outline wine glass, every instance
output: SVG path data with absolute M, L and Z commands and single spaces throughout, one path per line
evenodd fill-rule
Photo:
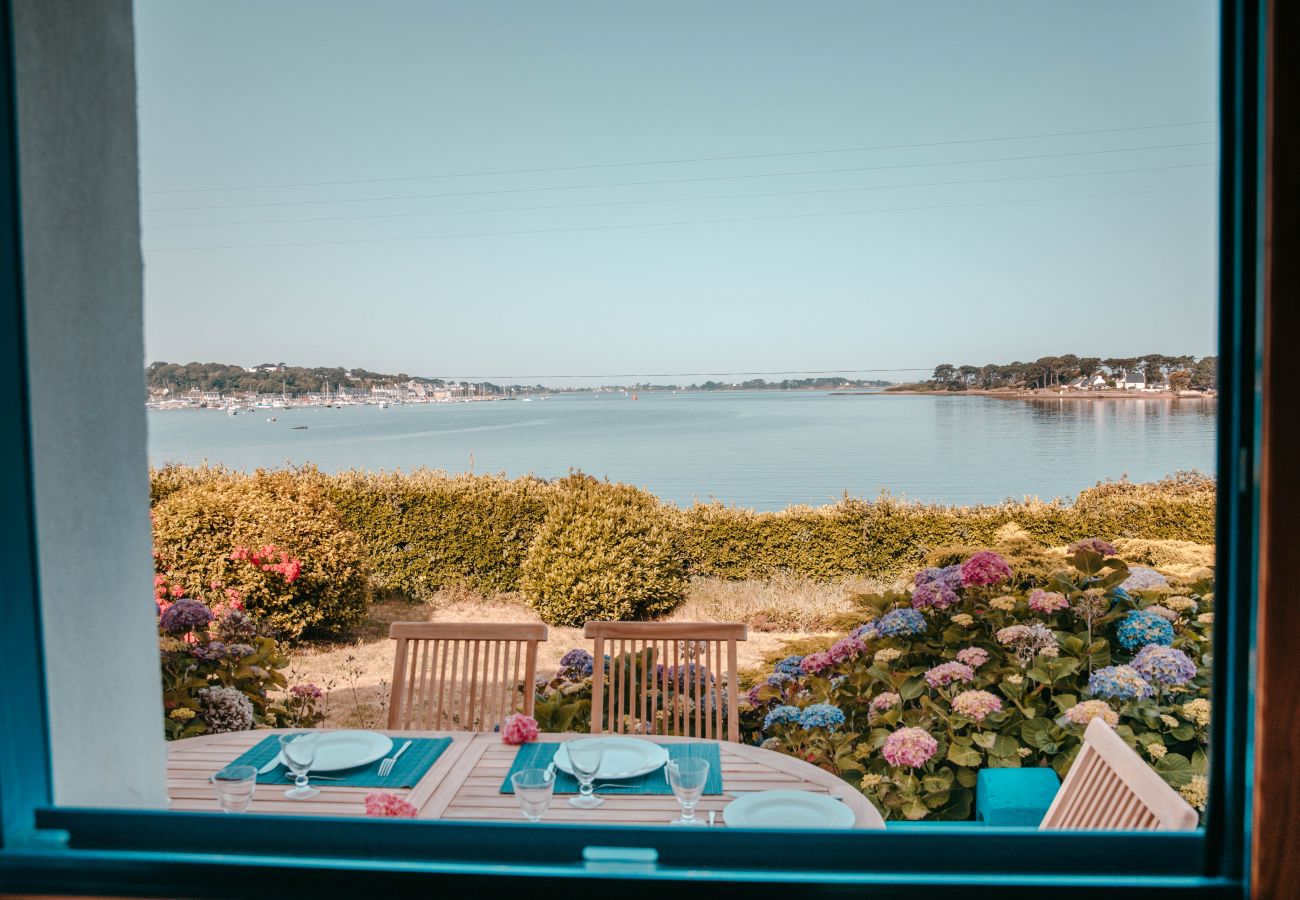
M 597 807 L 604 802 L 602 798 L 595 796 L 593 783 L 603 758 L 604 745 L 600 739 L 589 738 L 569 741 L 566 746 L 571 768 L 580 785 L 580 793 L 568 801 L 570 805 L 577 808 L 589 809 Z
M 694 810 L 702 795 L 707 782 L 709 771 L 709 761 L 695 758 L 685 758 L 677 761 L 670 760 L 665 766 L 671 788 L 682 809 L 682 814 L 679 818 L 672 820 L 671 824 L 676 825 L 694 826 L 706 824 L 694 818 Z
M 553 774 L 545 769 L 532 768 L 520 770 L 510 776 L 515 796 L 524 815 L 531 822 L 538 822 L 548 807 L 552 798 L 555 780 Z
M 210 779 L 215 789 L 220 807 L 225 813 L 240 813 L 246 811 L 251 804 L 255 790 L 257 771 L 252 765 L 231 765 L 215 773 Z
M 315 759 L 320 737 L 318 733 L 306 732 L 280 736 L 279 740 L 282 756 L 287 767 L 295 778 L 295 787 L 286 790 L 284 796 L 291 799 L 306 799 L 319 795 L 319 790 L 310 786 L 308 774 Z

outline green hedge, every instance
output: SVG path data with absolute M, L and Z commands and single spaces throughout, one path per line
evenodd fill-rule
M 793 507 L 777 512 L 758 512 L 714 503 L 680 509 L 646 494 L 646 508 L 663 519 L 690 574 L 733 579 L 770 577 L 781 572 L 822 579 L 853 575 L 893 576 L 915 568 L 933 549 L 950 546 L 986 546 L 995 542 L 997 532 L 1012 522 L 1042 546 L 1062 546 L 1085 536 L 1214 542 L 1215 486 L 1213 479 L 1197 474 L 1180 474 L 1154 483 L 1107 482 L 1082 492 L 1074 503 L 1029 501 L 960 507 L 907 502 L 887 496 L 871 501 L 851 498 L 824 507 Z M 453 475 L 427 470 L 405 473 L 347 472 L 331 476 L 308 468 L 292 470 L 293 478 L 319 481 L 338 509 L 345 527 L 356 534 L 373 588 L 425 600 L 444 587 L 464 587 L 484 591 L 520 590 L 522 565 L 548 513 L 556 504 L 567 482 L 485 475 Z M 233 481 L 255 477 L 217 468 L 169 467 L 152 473 L 155 504 L 173 492 L 210 480 Z

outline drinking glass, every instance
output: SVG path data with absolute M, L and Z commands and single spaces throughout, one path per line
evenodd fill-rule
M 281 753 L 287 767 L 295 778 L 295 787 L 286 790 L 284 796 L 291 799 L 307 799 L 318 795 L 320 790 L 310 787 L 308 773 L 315 759 L 320 737 L 318 733 L 309 732 L 279 736 Z
M 604 802 L 602 798 L 595 796 L 593 783 L 602 761 L 604 746 L 600 739 L 589 738 L 569 741 L 566 746 L 571 768 L 580 785 L 580 793 L 569 800 L 570 805 L 577 808 L 591 809 L 599 806 Z
M 251 804 L 256 784 L 257 769 L 248 765 L 233 765 L 222 769 L 213 775 L 210 780 L 214 786 L 221 809 L 228 813 L 240 813 L 246 811 Z
M 525 817 L 531 822 L 538 822 L 548 807 L 553 795 L 555 777 L 547 769 L 531 768 L 521 770 L 511 775 L 511 781 L 516 799 Z
M 692 758 L 685 758 L 677 761 L 670 760 L 665 766 L 671 788 L 682 809 L 682 815 L 670 824 L 692 826 L 706 824 L 694 818 L 694 810 L 702 795 L 708 778 L 709 764 L 707 760 Z

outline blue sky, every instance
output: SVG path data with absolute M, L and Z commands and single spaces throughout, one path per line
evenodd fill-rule
M 222 2 L 136 0 L 148 360 L 335 365 L 460 377 L 854 369 L 1007 361 L 1068 352 L 1104 356 L 1214 352 L 1215 125 L 1216 103 L 1214 2 L 708 2 Z

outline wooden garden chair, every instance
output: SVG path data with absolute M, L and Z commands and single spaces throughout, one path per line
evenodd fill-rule
M 1102 720 L 1094 718 L 1087 728 L 1083 745 L 1040 825 L 1042 830 L 1190 830 L 1197 826 L 1199 814 Z
M 539 624 L 504 624 L 393 622 L 389 636 L 396 644 L 388 720 L 388 729 L 490 731 L 515 712 L 533 715 L 538 644 L 547 638 L 546 626 Z
M 586 624 L 583 634 L 594 641 L 592 733 L 632 731 L 642 733 L 685 735 L 739 742 L 737 660 L 737 642 L 748 639 L 746 624 L 593 622 Z M 601 662 L 607 653 L 611 657 L 608 673 Z

